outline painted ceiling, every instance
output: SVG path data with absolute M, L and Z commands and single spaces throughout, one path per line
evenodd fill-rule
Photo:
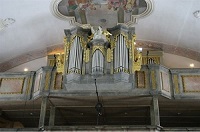
M 128 25 L 133 24 L 134 22 L 134 18 L 144 17 L 145 16 L 149 14 L 152 10 L 153 4 L 152 0 L 54 0 L 52 3 L 52 10 L 55 16 L 62 19 L 69 20 L 69 19 L 74 17 L 75 21 L 80 24 L 89 24 L 93 26 L 101 26 L 107 28 L 111 28 L 119 23 L 124 23 Z

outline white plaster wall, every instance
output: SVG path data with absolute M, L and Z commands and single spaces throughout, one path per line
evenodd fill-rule
M 200 68 L 200 62 L 184 57 L 172 54 L 167 53 L 163 53 L 163 60 L 162 65 L 163 65 L 169 68 L 190 68 L 189 64 L 190 65 L 192 63 L 194 64 L 194 68 Z M 5 72 L 19 72 L 24 71 L 24 68 L 28 68 L 29 71 L 36 71 L 42 67 L 45 66 L 47 66 L 47 57 L 42 57 L 44 58 L 40 58 L 23 64 L 8 70 Z
M 47 66 L 47 57 L 43 57 L 43 58 L 36 59 L 34 60 L 23 64 L 8 70 L 5 72 L 20 72 L 24 71 L 24 68 L 27 68 L 29 72 L 30 71 L 36 71 L 40 68 L 44 66 Z
M 194 68 L 200 68 L 200 62 L 184 57 L 172 54 L 164 53 L 163 54 L 163 65 L 169 68 L 190 68 L 190 64 L 192 63 L 194 64 Z

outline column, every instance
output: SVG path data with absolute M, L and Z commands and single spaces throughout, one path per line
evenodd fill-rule
M 41 131 L 44 127 L 45 120 L 46 110 L 47 102 L 48 98 L 47 97 L 43 97 L 42 99 L 40 113 L 39 125 L 39 129 L 41 129 Z
M 49 126 L 54 126 L 55 118 L 55 108 L 56 107 L 52 106 L 50 108 L 50 115 L 49 122 Z
M 152 98 L 152 102 L 150 108 L 151 123 L 151 125 L 156 126 L 160 126 L 160 119 L 159 110 L 158 97 L 153 96 L 155 97 Z

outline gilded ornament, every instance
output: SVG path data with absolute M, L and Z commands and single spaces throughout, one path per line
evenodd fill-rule
M 51 74 L 49 70 L 46 74 L 45 79 L 45 86 L 44 90 L 48 90 L 49 88 L 50 80 L 50 76 Z
M 96 50 L 100 50 L 105 57 L 105 53 L 104 46 L 100 45 L 94 45 L 92 49 L 92 53 L 93 55 Z
M 129 75 L 129 70 L 125 68 L 121 67 L 117 68 L 115 68 L 114 71 L 114 73 L 125 72 L 123 73 L 128 73 Z
M 26 94 L 29 94 L 30 93 L 30 89 L 31 85 L 30 86 L 32 79 L 32 77 L 28 77 L 27 81 L 28 81 L 27 85 Z
M 65 54 L 64 61 L 67 61 L 69 56 L 69 52 L 71 43 L 68 41 L 67 40 L 66 36 L 64 39 L 64 44 L 65 52 L 64 50 Z M 71 39 L 70 38 L 70 40 L 71 40 Z M 65 64 L 65 63 L 64 62 L 64 64 Z
M 55 72 L 54 72 L 52 76 L 53 78 L 52 84 L 53 88 L 54 90 L 55 88 L 56 83 L 55 85 L 57 74 L 59 73 Z
M 178 75 L 174 75 L 173 78 L 173 80 L 175 88 L 175 93 L 178 94 L 180 93 L 178 82 Z
M 68 74 L 73 73 L 81 74 L 81 70 L 79 69 L 70 69 L 69 71 L 68 69 Z
M 90 34 L 92 35 L 88 36 L 88 42 L 89 42 L 93 39 L 94 35 L 95 34 Z
M 113 60 L 113 49 L 111 49 L 111 51 L 110 56 L 112 62 Z
M 115 37 L 110 41 L 111 45 L 111 49 L 114 49 L 116 45 L 116 42 Z
M 84 55 L 83 59 L 87 64 L 89 62 L 90 54 L 90 49 L 88 48 L 86 49 L 84 49 Z
M 133 41 L 129 40 L 128 43 L 129 41 L 129 55 L 130 59 L 131 59 L 133 55 L 132 54 L 133 51 L 131 50 L 135 47 L 133 47 L 131 42 Z
M 151 75 L 152 85 L 152 89 L 156 89 L 156 82 L 155 71 L 151 71 Z
M 106 30 L 104 30 L 102 34 L 106 36 L 107 41 L 110 42 L 110 36 L 112 36 L 112 34 Z
M 109 47 L 107 50 L 107 62 L 111 62 L 111 49 Z
M 137 71 L 137 84 L 138 88 L 146 88 L 146 75 L 145 71 Z M 144 79 L 141 78 L 142 76 L 143 78 Z M 141 82 L 142 82 L 142 83 L 141 84 Z
M 64 54 L 58 53 L 56 56 L 56 62 L 57 72 L 62 72 L 63 74 L 64 70 Z
M 134 59 L 132 67 L 132 71 L 135 71 L 133 72 L 138 71 L 141 69 L 142 61 L 142 53 L 137 50 L 135 50 L 134 53 Z

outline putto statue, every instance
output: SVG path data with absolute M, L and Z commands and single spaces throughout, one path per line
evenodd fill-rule
M 95 27 L 91 27 L 92 36 L 90 36 L 94 39 L 92 40 L 100 39 L 104 39 L 102 40 L 106 41 L 106 36 L 108 36 L 113 35 L 107 31 L 108 30 L 103 31 L 101 26 L 100 25 L 96 31 L 94 28 Z
M 93 35 L 93 40 L 96 39 L 104 39 L 104 37 L 102 33 L 103 33 L 103 31 L 101 27 L 99 26 L 97 30 L 94 29 L 94 27 L 91 27 L 91 31 Z

